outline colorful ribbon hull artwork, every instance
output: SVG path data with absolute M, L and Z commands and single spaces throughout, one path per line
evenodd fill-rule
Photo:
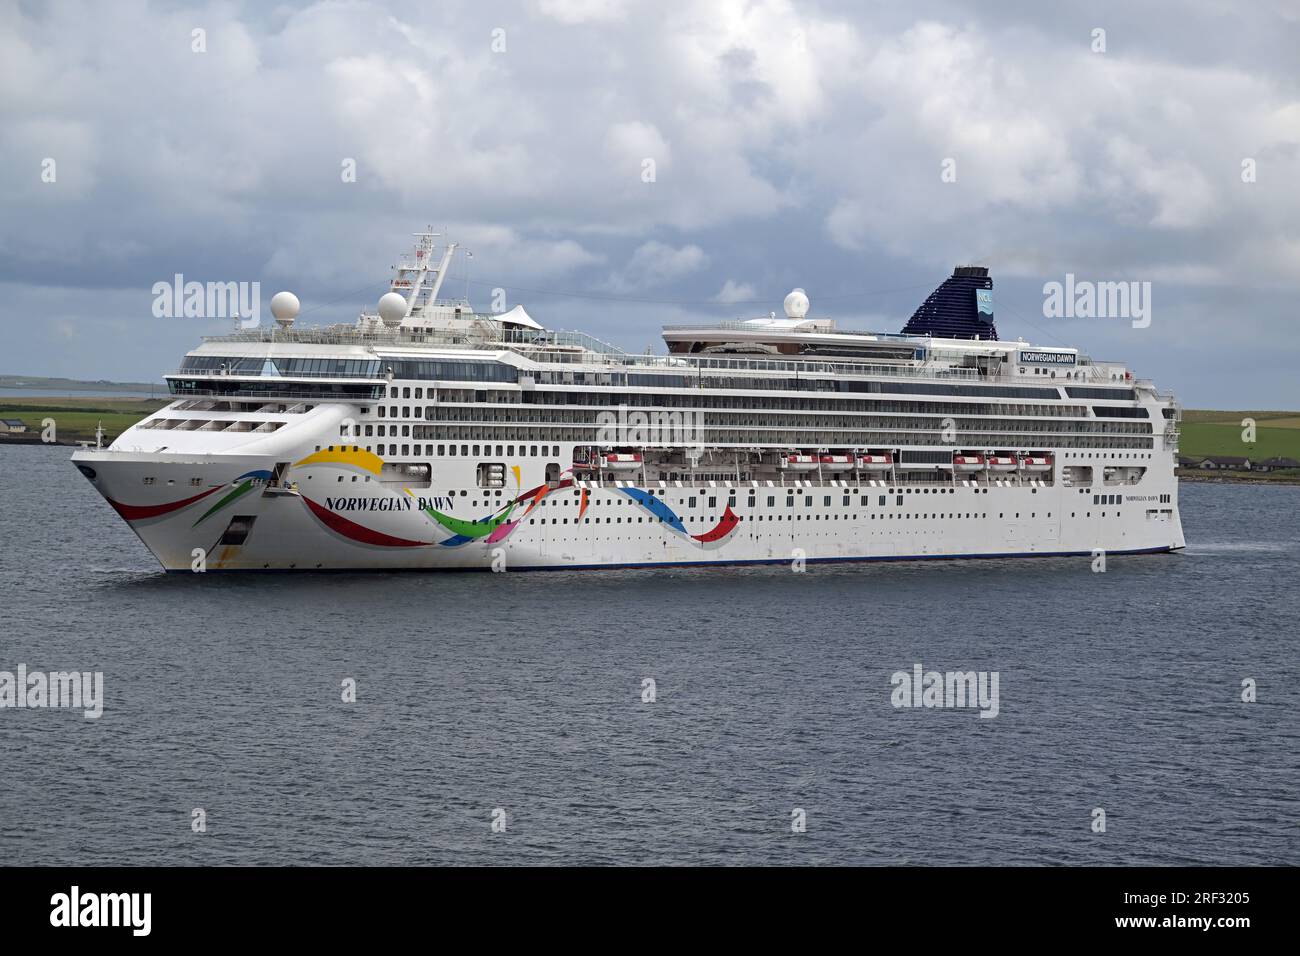
M 460 547 L 477 540 L 492 545 L 506 540 L 549 494 L 571 488 L 574 480 L 564 478 L 553 488 L 548 485 L 537 486 L 507 502 L 496 512 L 476 519 L 461 519 L 429 507 L 422 510 L 451 534 L 438 544 L 443 547 Z M 729 506 L 714 527 L 700 534 L 691 534 L 682 520 L 663 499 L 643 489 L 627 487 L 617 489 L 678 537 L 701 549 L 712 550 L 724 546 L 741 522 Z M 590 491 L 584 487 L 580 492 L 578 521 L 585 517 L 590 506 Z M 518 506 L 528 503 L 521 516 L 513 518 Z M 517 466 L 515 470 L 517 485 L 519 476 Z
M 672 530 L 702 549 L 713 550 L 721 547 L 727 542 L 739 523 L 739 519 L 728 505 L 718 523 L 711 529 L 701 534 L 691 534 L 686 528 L 680 517 L 672 510 L 662 498 L 642 489 L 636 488 L 620 488 L 616 490 L 624 494 Z
M 519 503 L 529 496 L 517 494 L 521 483 L 521 472 L 519 466 L 512 466 L 516 487 L 516 497 L 506 502 L 500 510 L 483 518 L 471 519 L 460 519 L 437 510 L 430 506 L 424 507 L 423 512 L 452 534 L 438 544 L 444 547 L 458 547 L 474 540 L 485 539 L 486 543 L 493 544 L 505 539 L 520 522 L 509 520 Z M 538 494 L 541 489 L 533 489 L 528 495 Z M 404 489 L 409 496 L 413 493 L 408 489 Z
M 145 520 L 170 514 L 179 511 L 192 504 L 209 497 L 229 485 L 235 485 L 234 489 L 221 499 L 194 523 L 195 526 L 207 517 L 243 495 L 252 485 L 251 479 L 267 479 L 272 474 L 268 471 L 259 470 L 247 472 L 230 482 L 213 486 L 202 492 L 178 501 L 161 504 L 140 506 L 124 504 L 106 496 L 107 501 L 128 522 Z
M 563 478 L 553 486 L 546 483 L 520 493 L 521 468 L 512 466 L 517 495 L 503 501 L 501 508 L 477 518 L 459 518 L 418 499 L 419 511 L 448 534 L 441 540 L 427 540 L 391 534 L 361 524 L 304 495 L 297 495 L 309 512 L 328 530 L 355 543 L 386 548 L 442 547 L 457 548 L 478 540 L 490 546 L 507 540 L 549 494 L 574 488 L 573 477 Z M 127 505 L 109 499 L 111 505 L 128 521 L 138 521 L 172 514 L 224 490 L 224 494 L 212 504 L 190 525 L 196 527 L 239 500 L 273 476 L 269 470 L 255 470 L 181 500 L 157 505 Z M 661 497 L 638 487 L 615 488 L 670 532 L 697 548 L 710 550 L 724 546 L 740 522 L 729 506 L 714 527 L 700 534 L 691 534 L 683 521 Z M 378 476 L 383 468 L 382 458 L 357 448 L 347 446 L 317 452 L 295 463 L 295 468 L 317 465 L 344 466 Z M 580 488 L 577 521 L 585 519 L 592 503 L 591 490 Z M 407 496 L 418 498 L 409 488 L 402 488 Z
M 253 489 L 255 481 L 266 481 L 272 477 L 272 473 L 268 470 L 249 471 L 233 480 L 233 489 L 224 496 L 195 521 L 192 527 L 196 527 L 209 517 L 240 498 Z

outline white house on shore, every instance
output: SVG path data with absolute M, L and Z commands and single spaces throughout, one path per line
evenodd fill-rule
M 1228 456 L 1210 456 L 1193 459 L 1193 467 L 1205 470 L 1218 470 L 1249 471 L 1252 467 L 1250 460 L 1246 457 Z

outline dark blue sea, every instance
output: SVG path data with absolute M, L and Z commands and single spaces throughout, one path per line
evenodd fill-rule
M 68 461 L 68 448 L 1 447 L 0 669 L 103 671 L 105 708 L 98 721 L 71 710 L 0 709 L 0 861 L 19 864 L 1300 864 L 1300 729 L 1296 655 L 1296 589 L 1300 579 L 1300 487 L 1185 484 L 1181 493 L 1188 549 L 1180 555 L 1116 558 L 1098 575 L 1087 558 L 771 568 L 511 574 L 167 575 Z M 919 663 L 928 669 L 998 671 L 999 716 L 982 720 L 974 710 L 894 709 L 889 675 Z M 1256 681 L 1257 702 L 1242 702 L 1242 680 Z M 806 812 L 806 833 L 791 832 L 793 810 Z M 357 702 L 343 703 L 341 686 L 355 679 Z M 191 829 L 194 809 L 205 811 L 206 833 Z M 643 679 L 655 680 L 656 700 L 642 701 Z M 1093 832 L 1094 809 L 1105 810 L 1105 833 Z M 505 810 L 505 831 L 491 829 L 494 809 Z

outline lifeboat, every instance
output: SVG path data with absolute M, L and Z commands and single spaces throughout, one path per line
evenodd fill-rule
M 1017 466 L 1017 461 L 1014 457 L 996 456 L 989 456 L 986 460 L 986 465 L 989 470 L 995 472 L 1011 472 L 1016 470 Z
M 819 460 L 817 456 L 797 454 L 791 454 L 780 457 L 780 468 L 793 471 L 813 471 L 819 467 Z
M 956 473 L 972 473 L 982 471 L 985 466 L 984 457 L 977 455 L 955 455 L 953 459 L 953 468 Z
M 1052 467 L 1052 463 L 1050 457 L 1021 457 L 1019 460 L 1019 466 L 1022 471 L 1033 472 L 1045 472 L 1050 471 Z
M 888 455 L 859 455 L 856 459 L 856 465 L 857 469 L 867 471 L 888 471 L 892 466 L 892 456 Z
M 821 468 L 826 471 L 845 471 L 853 469 L 854 465 L 854 461 L 853 457 L 846 455 L 821 455 L 820 460 Z
M 642 464 L 642 455 L 634 453 L 617 453 L 602 456 L 600 462 L 603 469 L 614 471 L 627 471 L 639 469 Z

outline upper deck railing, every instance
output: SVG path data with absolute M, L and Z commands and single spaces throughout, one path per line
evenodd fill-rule
M 298 379 L 329 380 L 342 383 L 358 383 L 386 385 L 388 380 L 382 376 L 342 375 L 332 372 L 298 371 L 286 374 L 265 375 L 261 370 L 201 369 L 179 369 L 163 373 L 163 378 L 242 378 L 273 379 L 291 382 Z
M 585 350 L 600 355 L 625 355 L 623 349 L 583 332 L 567 330 L 523 330 L 503 329 L 484 321 L 458 329 L 438 329 L 426 331 L 415 328 L 364 328 L 348 325 L 293 327 L 287 329 L 260 327 L 204 337 L 205 342 L 237 344 L 272 344 L 352 345 L 365 347 L 444 346 L 456 348 L 495 350 L 517 347 Z
M 896 333 L 879 332 L 862 329 L 843 329 L 813 325 L 805 327 L 774 325 L 765 325 L 766 320 L 723 320 L 718 322 L 663 326 L 663 330 L 671 332 L 710 331 L 720 330 L 753 332 L 766 334 L 775 333 L 793 333 L 801 335 L 838 335 L 863 337 L 900 342 L 914 342 L 921 345 L 927 341 L 927 337 Z M 806 320 L 813 324 L 819 320 Z M 791 321 L 778 319 L 775 322 Z
M 753 357 L 672 354 L 668 355 L 632 354 L 581 331 L 502 328 L 499 323 L 479 321 L 460 329 L 360 328 L 352 325 L 289 328 L 261 327 L 205 337 L 204 342 L 239 344 L 288 344 L 360 346 L 372 353 L 388 348 L 423 347 L 470 351 L 511 351 L 544 365 L 592 365 L 707 375 L 710 371 L 874 376 L 914 379 L 1000 382 L 1047 387 L 1081 381 L 1078 377 L 1066 378 L 1064 372 L 1051 378 L 1007 375 L 1014 363 L 1006 363 L 990 374 L 971 367 L 948 365 L 936 360 L 882 362 L 879 356 Z M 1094 361 L 1081 354 L 1073 372 L 1086 383 L 1133 384 L 1133 380 L 1122 380 L 1124 365 Z M 885 333 L 848 333 L 844 334 L 871 334 L 893 341 L 924 341 L 916 337 Z M 683 329 L 704 328 L 696 325 L 666 327 Z M 187 370 L 170 374 L 190 375 Z M 721 323 L 741 327 L 743 323 Z

